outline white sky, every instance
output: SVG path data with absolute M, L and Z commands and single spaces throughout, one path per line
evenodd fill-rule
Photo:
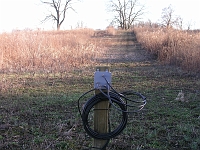
M 45 17 L 48 12 L 48 7 L 40 2 L 40 0 L 0 0 L 0 32 L 5 31 L 11 31 L 14 29 L 23 29 L 27 28 L 34 29 L 39 28 L 47 30 L 56 29 L 56 24 L 53 24 L 51 21 L 41 24 L 41 22 Z M 73 8 L 75 9 L 77 13 L 72 11 L 68 11 L 65 22 L 61 27 L 61 29 L 68 29 L 77 27 L 77 23 L 83 22 L 83 26 L 96 29 L 104 29 L 110 24 L 111 14 L 107 12 L 107 5 L 109 0 L 81 0 L 81 2 L 75 3 Z M 200 29 L 200 19 L 199 15 L 200 5 L 200 0 L 140 0 L 142 4 L 144 4 L 146 8 L 146 13 L 143 20 L 146 21 L 150 20 L 153 22 L 160 22 L 161 18 L 162 9 L 169 6 L 171 4 L 175 11 L 174 13 L 182 18 L 185 25 L 190 24 L 192 28 Z

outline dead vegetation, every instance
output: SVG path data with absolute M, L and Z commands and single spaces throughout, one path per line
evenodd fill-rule
M 200 71 L 200 33 L 196 32 L 187 31 L 171 29 L 159 28 L 154 28 L 145 26 L 143 27 L 138 27 L 134 29 L 135 32 L 137 36 L 137 40 L 142 44 L 144 48 L 156 55 L 159 61 L 163 62 L 164 64 L 168 64 L 178 66 L 185 70 L 190 71 L 197 73 L 199 73 Z
M 70 70 L 74 68 L 78 68 L 84 65 L 94 63 L 95 58 L 100 56 L 103 50 L 103 45 L 101 41 L 90 37 L 94 35 L 94 31 L 90 29 L 78 29 L 80 30 L 64 31 L 31 31 L 27 30 L 23 31 L 15 31 L 11 33 L 6 33 L 0 34 L 0 68 L 1 72 L 58 72 L 62 72 Z

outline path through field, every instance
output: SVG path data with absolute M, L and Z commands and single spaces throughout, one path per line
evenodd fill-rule
M 138 43 L 135 35 L 133 31 L 124 31 L 122 32 L 118 31 L 116 35 L 110 37 L 104 38 L 111 41 L 109 42 L 112 43 L 108 49 L 107 53 L 105 54 L 104 58 L 101 59 L 101 62 L 106 63 L 119 63 L 138 62 L 143 62 L 152 60 L 152 56 L 145 50 L 142 47 L 140 43 Z

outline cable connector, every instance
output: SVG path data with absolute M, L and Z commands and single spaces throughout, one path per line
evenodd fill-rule
M 96 72 L 95 70 L 94 77 L 94 88 L 97 89 L 105 89 L 109 90 L 110 89 L 110 85 L 109 87 L 108 83 L 111 84 L 111 72 L 107 71 L 109 70 L 103 71 L 99 71 L 98 68 Z

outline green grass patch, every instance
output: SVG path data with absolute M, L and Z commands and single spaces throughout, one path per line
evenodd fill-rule
M 13 83 L 3 90 L 0 95 L 1 96 L 0 119 L 1 126 L 7 125 L 7 128 L 1 127 L 1 132 L 0 141 L 5 144 L 1 148 L 3 149 L 16 147 L 16 149 L 80 149 L 91 145 L 92 141 L 83 130 L 81 120 L 77 108 L 77 100 L 81 94 L 87 91 L 93 87 L 93 74 L 82 70 L 81 74 L 76 72 L 67 77 L 55 76 L 44 77 L 43 75 L 34 77 L 14 76 L 8 76 L 4 75 L 4 79 Z M 122 148 L 131 149 L 199 149 L 200 145 L 200 119 L 199 82 L 195 82 L 199 79 L 176 75 L 176 72 L 173 72 L 174 76 L 165 72 L 160 72 L 160 69 L 154 68 L 153 75 L 149 71 L 147 66 L 143 71 L 140 66 L 131 67 L 127 69 L 127 65 L 116 69 L 114 64 L 111 68 L 113 76 L 113 86 L 119 91 L 130 89 L 143 93 L 147 98 L 147 104 L 141 112 L 134 114 L 130 114 L 127 126 L 121 135 L 110 141 L 109 145 L 110 149 L 123 149 Z M 181 90 L 183 91 L 186 101 L 182 102 L 175 99 Z

